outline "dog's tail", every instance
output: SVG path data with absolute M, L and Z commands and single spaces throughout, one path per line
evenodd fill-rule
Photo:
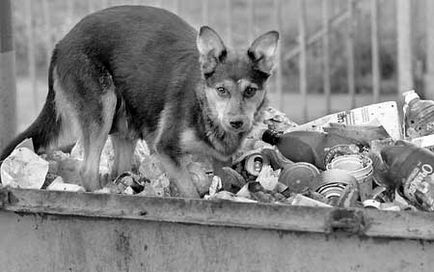
M 46 148 L 52 141 L 58 137 L 61 127 L 61 121 L 56 114 L 55 97 L 55 93 L 53 87 L 53 73 L 56 62 L 57 55 L 56 50 L 54 50 L 51 59 L 49 68 L 48 83 L 49 89 L 45 104 L 42 110 L 36 120 L 23 132 L 14 139 L 11 142 L 2 152 L 0 156 L 0 164 L 8 156 L 9 156 L 17 145 L 27 138 L 32 138 L 35 150 L 36 152 L 42 148 Z

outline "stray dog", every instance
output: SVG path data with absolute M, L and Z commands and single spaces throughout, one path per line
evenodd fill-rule
M 197 193 L 182 159 L 183 155 L 190 153 L 200 153 L 210 156 L 217 162 L 227 161 L 238 149 L 267 101 L 265 85 L 272 72 L 279 35 L 277 31 L 271 31 L 258 37 L 245 52 L 230 52 L 217 33 L 209 27 L 203 25 L 198 32 L 178 16 L 163 9 L 140 6 L 119 6 L 96 12 L 85 17 L 56 45 L 51 58 L 48 81 L 49 89 L 45 104 L 37 119 L 3 151 L 0 160 L 6 159 L 16 145 L 26 138 L 32 138 L 37 152 L 46 152 L 82 140 L 84 151 L 83 163 L 80 169 L 82 184 L 88 191 L 99 189 L 99 166 L 102 149 L 110 134 L 116 156 L 112 173 L 115 176 L 131 168 L 133 153 L 138 139 L 144 139 L 159 157 L 176 184 L 182 196 L 195 197 Z

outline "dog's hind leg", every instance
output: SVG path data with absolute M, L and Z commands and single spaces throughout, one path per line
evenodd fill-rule
M 117 98 L 115 92 L 115 87 L 111 75 L 100 64 L 99 66 L 85 56 L 80 55 L 73 58 L 67 58 L 57 64 L 56 71 L 55 85 L 56 97 L 56 109 L 63 121 L 66 127 L 73 125 L 78 127 L 78 129 L 72 129 L 79 134 L 75 137 L 82 140 L 84 155 L 82 164 L 80 170 L 81 182 L 87 191 L 92 191 L 100 188 L 99 173 L 100 156 L 111 129 L 116 108 Z M 63 128 L 63 134 L 71 133 L 70 130 Z
M 114 132 L 110 136 L 114 151 L 114 162 L 112 168 L 111 175 L 113 179 L 119 175 L 126 171 L 132 171 L 133 157 L 139 135 L 132 130 L 129 123 L 127 113 L 126 115 L 125 102 L 121 98 L 118 102 L 118 106 L 116 110 L 115 118 L 113 121 L 113 125 L 112 129 Z
M 102 150 L 105 144 L 112 125 L 116 108 L 117 98 L 115 92 L 115 87 L 112 78 L 108 72 L 97 68 L 94 63 L 88 60 L 83 63 L 74 63 L 73 67 L 80 67 L 80 69 L 70 69 L 71 65 L 62 65 L 59 70 L 59 77 L 63 86 L 63 95 L 74 112 L 81 132 L 80 138 L 83 145 L 84 155 L 82 164 L 80 169 L 80 173 L 82 184 L 87 191 L 93 191 L 100 188 L 99 173 L 100 158 Z M 59 103 L 58 107 L 62 106 Z
M 84 151 L 84 157 L 82 166 L 80 170 L 80 174 L 82 179 L 82 184 L 87 191 L 93 191 L 100 188 L 105 184 L 99 184 L 99 169 L 101 152 L 107 140 L 109 132 L 111 128 L 116 105 L 116 96 L 114 92 L 114 86 L 109 89 L 105 91 L 107 92 L 101 96 L 101 102 L 97 108 L 96 116 L 89 116 L 84 123 L 87 127 L 82 127 L 82 139 Z
M 112 177 L 114 178 L 120 174 L 126 171 L 130 171 L 132 167 L 133 157 L 137 141 L 136 139 L 131 139 L 122 136 L 118 134 L 113 134 L 109 137 L 111 137 L 115 155 L 113 167 L 112 172 Z

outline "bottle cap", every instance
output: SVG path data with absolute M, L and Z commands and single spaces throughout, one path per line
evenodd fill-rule
M 418 94 L 413 90 L 409 90 L 411 91 L 404 92 L 403 95 L 405 104 L 409 104 L 412 100 L 419 98 L 420 98 Z

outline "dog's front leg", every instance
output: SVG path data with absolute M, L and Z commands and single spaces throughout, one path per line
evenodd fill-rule
M 175 182 L 176 185 L 179 190 L 182 197 L 194 198 L 198 198 L 200 197 L 193 183 L 191 176 L 187 170 L 186 166 L 182 162 L 182 158 L 174 159 L 170 158 L 167 154 L 158 153 L 159 158 L 164 166 L 166 171 L 171 178 L 171 181 Z
M 199 198 L 199 195 L 196 188 L 183 160 L 183 156 L 180 151 L 173 147 L 166 144 L 162 141 L 157 144 L 155 149 L 158 156 L 166 171 L 171 178 L 171 180 L 175 182 L 176 185 L 179 190 L 182 197 Z

